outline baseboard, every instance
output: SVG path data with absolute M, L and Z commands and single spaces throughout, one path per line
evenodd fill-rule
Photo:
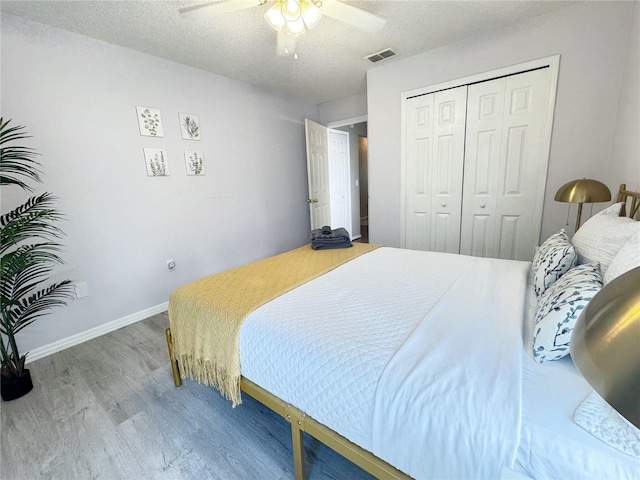
M 168 308 L 168 302 L 163 303 L 98 326 L 44 346 L 30 351 L 27 357 L 27 363 L 29 363 L 71 347 L 116 330 L 123 327 L 140 321 L 167 310 Z

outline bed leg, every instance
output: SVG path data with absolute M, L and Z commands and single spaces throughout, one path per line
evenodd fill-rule
M 305 480 L 305 470 L 304 447 L 303 442 L 304 422 L 306 418 L 306 414 L 290 404 L 286 404 L 284 411 L 284 418 L 291 424 L 292 438 L 292 448 L 294 464 L 295 480 Z
M 172 370 L 173 377 L 174 381 L 174 385 L 177 387 L 181 386 L 182 382 L 177 362 L 174 357 L 173 353 L 170 328 L 167 328 L 165 331 L 167 343 Z
M 292 440 L 293 454 L 294 466 L 295 480 L 305 480 L 305 463 L 304 454 L 303 435 L 303 431 L 298 428 L 292 424 L 291 426 L 292 434 Z

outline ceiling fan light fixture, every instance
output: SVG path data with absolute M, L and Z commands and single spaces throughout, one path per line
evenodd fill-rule
M 314 27 L 319 21 L 322 16 L 318 2 L 311 0 L 279 0 L 265 13 L 265 19 L 269 25 L 277 31 L 281 31 L 286 25 L 286 31 L 288 35 L 297 36 L 302 35 L 306 30 Z
M 265 19 L 269 25 L 277 31 L 280 31 L 287 21 L 284 18 L 281 13 L 281 8 L 280 4 L 283 2 L 278 2 L 270 8 L 264 15 Z
M 279 2 L 281 14 L 287 22 L 295 22 L 301 18 L 301 6 L 299 0 L 281 0 Z
M 311 1 L 307 0 L 303 0 L 301 3 L 301 15 L 305 25 L 308 29 L 312 29 L 319 21 L 322 16 L 322 13 L 318 6 Z
M 297 20 L 287 22 L 287 35 L 297 36 L 301 35 L 306 32 L 304 22 L 301 17 Z

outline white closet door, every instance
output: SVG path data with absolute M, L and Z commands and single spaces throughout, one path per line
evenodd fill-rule
M 463 184 L 464 203 L 463 207 L 461 233 L 461 253 L 474 256 L 491 257 L 497 256 L 494 246 L 494 236 L 496 216 L 498 180 L 503 120 L 505 84 L 506 78 L 470 85 L 468 92 L 467 121 L 465 155 L 465 176 Z
M 531 260 L 537 241 L 537 231 L 541 217 L 539 197 L 544 191 L 547 161 L 544 138 L 546 125 L 549 81 L 549 68 L 534 71 L 480 83 L 469 86 L 462 220 L 461 227 L 461 253 L 470 255 L 522 260 Z
M 462 180 L 464 156 L 465 116 L 467 86 L 461 87 L 412 98 L 407 100 L 407 151 L 405 197 L 405 247 L 411 249 L 458 253 L 460 246 L 460 225 L 462 205 Z

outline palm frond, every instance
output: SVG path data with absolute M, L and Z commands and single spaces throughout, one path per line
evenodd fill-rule
M 65 217 L 53 208 L 48 208 L 55 199 L 50 193 L 44 193 L 43 195 L 31 198 L 24 204 L 18 207 L 12 211 L 0 216 L 0 254 L 23 241 L 36 237 L 45 239 L 60 238 L 63 234 L 62 230 L 52 223 L 64 218 Z
M 21 309 L 17 312 L 12 312 L 11 329 L 15 334 L 30 324 L 38 318 L 50 313 L 50 309 L 56 306 L 68 305 L 65 299 L 73 299 L 71 282 L 66 280 L 52 285 L 35 293 L 29 297 L 22 300 L 21 305 Z M 10 328 L 6 324 L 4 328 Z
M 17 185 L 27 191 L 34 190 L 24 182 L 29 179 L 37 182 L 41 182 L 39 175 L 41 173 L 38 167 L 42 165 L 33 158 L 38 154 L 32 148 L 19 146 L 5 146 L 7 143 L 28 138 L 31 138 L 23 132 L 24 126 L 9 126 L 10 120 L 5 121 L 0 116 L 0 185 Z
M 57 243 L 48 242 L 21 246 L 14 251 L 8 253 L 0 258 L 0 274 L 2 278 L 0 285 L 0 295 L 7 301 L 20 297 L 31 289 L 31 283 L 38 283 L 42 281 L 41 277 L 47 275 L 55 264 L 63 264 L 63 260 L 55 253 L 61 249 Z
M 46 280 L 53 269 L 54 265 L 50 263 L 39 263 L 28 267 L 15 278 L 14 289 L 9 298 L 16 299 L 20 298 L 26 295 L 44 281 Z
M 57 199 L 54 195 L 48 192 L 46 192 L 38 196 L 29 198 L 24 204 L 7 213 L 0 216 L 0 226 L 4 226 L 15 218 L 36 210 L 56 210 L 52 208 Z

